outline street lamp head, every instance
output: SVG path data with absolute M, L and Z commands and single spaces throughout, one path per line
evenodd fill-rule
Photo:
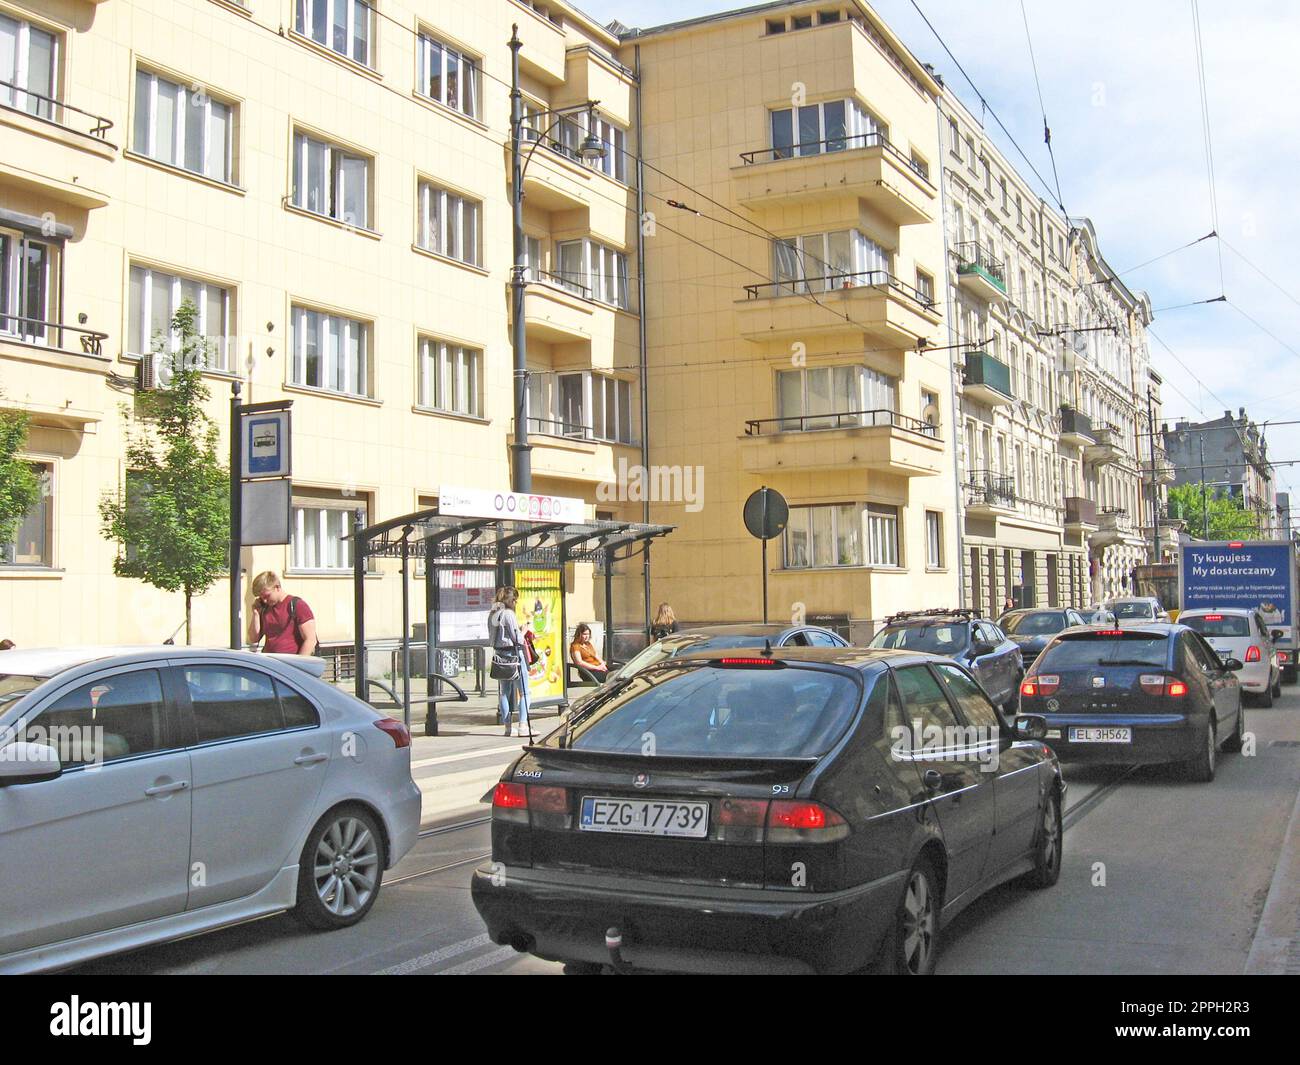
M 583 160 L 590 162 L 602 160 L 606 157 L 606 146 L 595 133 L 596 123 L 594 108 L 588 107 L 587 135 L 582 140 L 579 152 Z

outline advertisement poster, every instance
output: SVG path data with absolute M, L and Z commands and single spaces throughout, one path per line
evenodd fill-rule
M 438 569 L 439 607 L 437 643 L 442 645 L 461 644 L 486 644 L 489 638 L 487 618 L 495 596 L 495 570 L 491 567 Z
M 521 569 L 515 571 L 515 584 L 520 592 L 516 610 L 521 630 L 532 633 L 539 660 L 529 671 L 529 690 L 532 701 L 562 697 L 564 693 L 565 654 L 562 609 L 561 571 L 557 569 Z
M 1183 609 L 1226 607 L 1261 610 L 1266 624 L 1289 627 L 1293 624 L 1291 595 L 1294 561 L 1293 549 L 1289 543 L 1240 542 L 1225 544 L 1183 545 L 1181 564 Z

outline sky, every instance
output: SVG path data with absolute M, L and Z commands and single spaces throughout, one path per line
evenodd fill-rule
M 915 0 L 979 90 L 973 90 L 909 0 L 879 0 L 872 6 L 922 62 L 930 62 L 977 116 L 983 97 L 1039 172 L 1053 182 L 1025 25 L 1028 21 L 1064 204 L 1071 216 L 1093 219 L 1106 260 L 1132 290 L 1146 290 L 1157 313 L 1151 329 L 1152 363 L 1163 379 L 1164 420 L 1216 418 L 1243 406 L 1255 421 L 1300 419 L 1300 222 L 1295 176 L 1300 170 L 1300 131 L 1287 87 L 1300 43 L 1300 10 L 1291 2 L 1205 0 L 1198 4 L 1214 175 L 1211 187 L 1205 143 L 1192 0 L 1092 0 L 1088 3 L 1027 0 L 1008 0 Z M 744 0 L 579 0 L 579 6 L 602 23 L 617 19 L 629 27 L 648 27 L 748 5 Z M 1300 425 L 1265 428 L 1272 461 L 1300 460 Z M 1018 151 L 989 118 L 985 129 L 1007 159 L 1043 193 Z M 1299 462 L 1277 468 L 1279 491 L 1300 484 Z M 1212 232 L 1221 235 L 1132 271 L 1136 267 Z M 1230 302 L 1183 306 L 1224 295 Z

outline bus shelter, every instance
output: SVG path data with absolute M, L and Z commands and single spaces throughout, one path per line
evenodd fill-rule
M 425 734 L 438 734 L 437 702 L 466 698 L 455 683 L 435 670 L 437 649 L 483 645 L 487 638 L 467 618 L 485 616 L 498 585 L 517 585 L 528 629 L 545 645 L 539 675 L 530 678 L 535 707 L 567 702 L 567 662 L 564 573 L 569 562 L 594 562 L 605 577 L 605 661 L 613 660 L 613 579 L 616 563 L 644 553 L 648 569 L 650 544 L 676 527 L 604 520 L 563 523 L 515 518 L 464 518 L 426 509 L 365 528 L 359 512 L 350 538 L 353 543 L 355 695 L 367 702 L 370 683 L 366 659 L 365 602 L 367 569 L 372 558 L 400 559 L 402 632 L 399 648 L 402 678 L 401 704 L 409 727 L 412 701 L 426 705 Z M 410 578 L 412 563 L 422 564 L 425 641 L 412 641 Z M 413 700 L 410 685 L 413 643 L 425 645 L 427 693 Z M 458 693 L 447 697 L 434 690 L 446 682 Z

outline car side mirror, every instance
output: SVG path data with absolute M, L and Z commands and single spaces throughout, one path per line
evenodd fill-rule
M 59 777 L 63 771 L 56 749 L 47 745 L 24 742 L 14 742 L 0 749 L 0 787 L 42 782 Z
M 1032 714 L 1021 714 L 1016 716 L 1013 722 L 1013 735 L 1018 740 L 1042 740 L 1046 738 L 1047 732 L 1047 721 L 1043 716 Z
M 1222 667 L 1225 672 L 1236 672 L 1243 669 L 1243 662 L 1234 658 L 1229 658 L 1223 662 Z

